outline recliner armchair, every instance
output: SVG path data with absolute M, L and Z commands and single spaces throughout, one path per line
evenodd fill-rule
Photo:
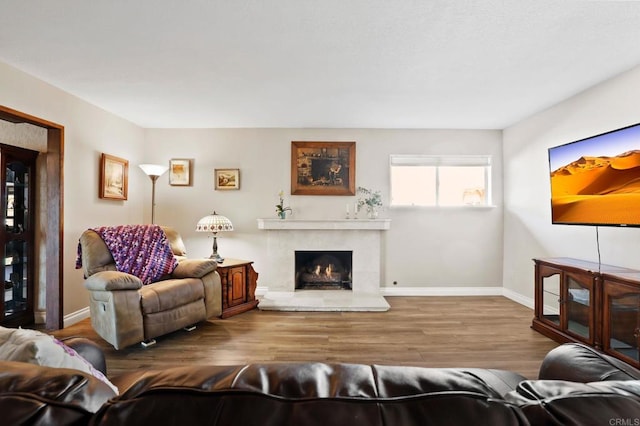
M 142 343 L 146 346 L 155 342 L 154 338 L 180 329 L 189 327 L 201 321 L 221 315 L 222 311 L 221 280 L 216 270 L 217 262 L 207 259 L 188 259 L 183 241 L 178 232 L 171 228 L 162 226 L 178 265 L 172 273 L 158 281 L 146 285 L 137 277 L 117 270 L 113 257 L 99 234 L 92 230 L 84 231 L 80 238 L 80 245 L 82 264 L 85 280 L 84 284 L 90 293 L 90 307 L 91 323 L 96 332 L 117 350 L 136 343 Z

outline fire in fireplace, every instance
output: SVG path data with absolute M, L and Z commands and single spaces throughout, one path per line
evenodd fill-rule
M 340 290 L 352 290 L 352 251 L 295 251 L 295 289 Z

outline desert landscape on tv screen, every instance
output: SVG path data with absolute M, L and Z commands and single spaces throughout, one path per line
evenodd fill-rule
M 640 125 L 627 128 L 550 149 L 549 154 L 551 175 L 552 223 L 572 223 L 612 225 L 623 224 L 640 224 Z

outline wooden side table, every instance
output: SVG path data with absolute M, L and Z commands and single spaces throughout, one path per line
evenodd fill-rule
M 255 292 L 257 284 L 258 273 L 252 268 L 253 261 L 234 259 L 225 259 L 223 263 L 217 265 L 217 270 L 221 278 L 222 294 L 222 313 L 221 318 L 227 318 L 231 316 L 245 312 L 254 308 L 259 304 L 255 297 Z

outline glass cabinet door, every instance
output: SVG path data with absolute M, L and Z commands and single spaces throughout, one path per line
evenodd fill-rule
M 30 228 L 29 217 L 30 203 L 29 191 L 30 169 L 27 165 L 20 161 L 7 161 L 5 173 L 6 174 L 4 202 L 5 210 L 5 229 L 8 233 L 19 234 Z
M 27 311 L 29 307 L 28 300 L 28 269 L 27 245 L 25 241 L 13 240 L 6 243 L 4 249 L 4 286 L 5 290 L 4 297 L 4 308 L 5 316 Z
M 0 211 L 4 216 L 4 227 L 0 229 L 0 245 L 3 261 L 1 274 L 4 278 L 4 290 L 3 297 L 0 301 L 0 320 L 2 325 L 9 326 L 19 326 L 32 324 L 34 320 L 34 280 L 33 272 L 35 263 L 33 257 L 34 248 L 33 217 L 34 192 L 33 192 L 36 152 L 0 144 L 0 163 L 3 170 L 0 176 L 2 195 L 0 199 Z
M 542 311 L 542 319 L 555 325 L 559 328 L 561 324 L 560 317 L 561 289 L 561 272 L 556 273 L 548 276 L 544 276 L 542 279 L 542 300 L 543 304 Z
M 605 349 L 637 363 L 640 359 L 639 341 L 640 339 L 640 289 L 605 282 L 604 290 L 605 296 L 605 325 Z
M 565 306 L 566 320 L 566 328 L 568 332 L 591 342 L 592 334 L 592 325 L 591 308 L 592 293 L 588 285 L 584 285 L 577 277 L 568 274 L 566 275 L 567 293 L 565 297 L 566 302 Z
M 594 277 L 590 272 L 583 273 L 542 264 L 536 264 L 536 317 L 534 321 L 534 329 L 547 333 L 564 341 L 576 340 L 592 345 L 596 343 L 595 338 Z

